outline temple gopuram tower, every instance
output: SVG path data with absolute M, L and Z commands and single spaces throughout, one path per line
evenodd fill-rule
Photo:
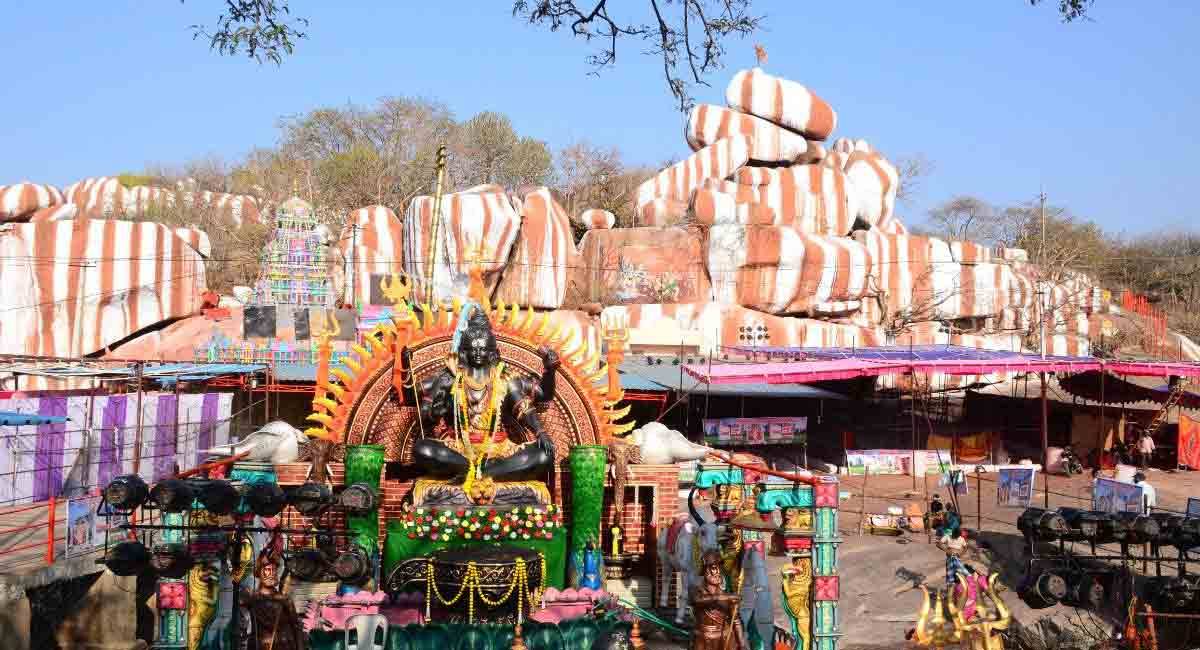
M 327 247 L 324 241 L 327 232 L 315 217 L 312 205 L 294 195 L 275 210 L 275 231 L 264 252 L 262 274 L 255 288 L 255 302 L 260 305 L 291 305 L 305 307 L 332 307 L 334 300 L 332 283 L 327 264 Z

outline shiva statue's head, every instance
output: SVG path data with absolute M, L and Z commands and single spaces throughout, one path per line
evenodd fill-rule
M 487 368 L 495 365 L 501 361 L 497 343 L 487 316 L 481 309 L 476 308 L 472 311 L 456 351 L 460 363 L 464 363 L 471 368 Z

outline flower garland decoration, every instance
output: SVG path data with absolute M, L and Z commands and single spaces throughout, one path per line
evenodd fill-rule
M 502 419 L 499 414 L 504 396 L 504 388 L 506 384 L 504 377 L 505 364 L 501 361 L 493 370 L 490 379 L 491 387 L 487 409 L 483 416 L 484 427 L 480 430 L 484 433 L 483 449 L 479 454 L 471 440 L 472 424 L 468 407 L 468 398 L 466 388 L 467 377 L 465 372 L 460 372 L 451 388 L 451 394 L 458 407 L 455 419 L 455 426 L 469 462 L 469 466 L 464 484 L 464 490 L 470 495 L 473 481 L 482 476 L 482 465 L 490 456 L 494 440 Z
M 402 531 L 409 539 L 427 539 L 431 541 L 472 540 L 487 541 L 552 539 L 564 526 L 561 508 L 552 504 L 545 506 L 520 506 L 506 511 L 493 508 L 469 508 L 447 509 L 421 508 L 402 513 L 399 518 Z
M 546 573 L 546 563 L 544 554 L 538 552 L 541 569 L 541 581 L 537 589 L 530 589 L 528 567 L 524 558 L 516 558 L 516 568 L 512 579 L 504 595 L 495 600 L 490 599 L 484 592 L 480 579 L 478 567 L 474 561 L 469 562 L 466 575 L 455 596 L 448 599 L 441 593 L 435 578 L 435 569 L 432 561 L 427 561 L 426 578 L 427 587 L 426 602 L 426 620 L 431 620 L 432 603 L 435 599 L 446 607 L 452 607 L 466 595 L 468 599 L 468 623 L 474 623 L 475 601 L 477 597 L 485 606 L 493 608 L 498 607 L 508 601 L 515 591 L 517 598 L 517 621 L 520 623 L 527 608 L 531 611 L 542 600 L 545 591 Z

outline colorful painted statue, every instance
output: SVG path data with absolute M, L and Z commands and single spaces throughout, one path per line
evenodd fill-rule
M 420 411 L 425 432 L 434 432 L 435 437 L 422 438 L 413 445 L 414 462 L 432 476 L 443 478 L 466 476 L 465 490 L 469 495 L 476 491 L 485 492 L 492 481 L 530 480 L 543 478 L 554 462 L 555 450 L 538 417 L 536 404 L 552 401 L 555 393 L 555 372 L 560 363 L 557 353 L 547 349 L 540 350 L 544 370 L 537 381 L 509 369 L 501 359 L 490 321 L 483 310 L 471 302 L 463 308 L 446 368 L 420 385 Z M 510 440 L 508 426 L 519 426 L 528 431 L 535 440 L 520 446 Z
M 216 617 L 220 593 L 220 561 L 202 561 L 192 568 L 188 575 L 188 596 L 187 609 L 188 615 L 187 646 L 188 650 L 200 650 L 205 632 Z
M 600 551 L 594 545 L 589 542 L 584 552 L 583 568 L 583 573 L 580 583 L 580 588 L 600 589 L 603 587 L 600 574 Z
M 692 650 L 747 650 L 746 644 L 740 620 L 737 614 L 739 597 L 724 591 L 720 554 L 715 551 L 706 551 L 701 558 L 703 582 L 691 592 L 691 603 L 694 610 L 696 623 L 692 636 Z
M 790 620 L 792 636 L 797 640 L 794 650 L 811 650 L 811 594 L 813 582 L 812 575 L 812 558 L 805 556 L 793 556 L 791 567 L 784 569 L 781 573 L 781 588 L 783 608 Z
M 268 543 L 258 557 L 254 571 L 260 585 L 256 591 L 243 593 L 242 600 L 245 604 L 251 623 L 249 646 L 250 650 L 303 650 L 306 646 L 306 639 L 292 601 L 281 589 L 278 563 L 281 555 L 278 543 Z
M 718 550 L 716 517 L 707 500 L 698 507 L 695 498 L 698 490 L 693 489 L 688 498 L 689 514 L 677 516 L 670 526 L 660 534 L 658 542 L 658 557 L 665 560 L 662 575 L 662 584 L 660 590 L 660 606 L 666 609 L 668 602 L 668 593 L 677 573 L 682 574 L 683 586 L 682 593 L 677 593 L 676 623 L 683 623 L 687 607 L 686 600 L 683 594 L 690 593 L 700 585 L 700 568 L 697 562 L 701 554 Z

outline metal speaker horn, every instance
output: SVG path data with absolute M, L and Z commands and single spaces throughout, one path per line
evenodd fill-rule
M 356 585 L 364 584 L 371 577 L 371 561 L 365 551 L 353 543 L 351 547 L 337 557 L 333 564 L 334 571 L 340 580 L 347 584 Z
M 194 561 L 186 545 L 178 543 L 156 544 L 150 553 L 150 564 L 160 576 L 171 578 L 181 578 L 187 574 L 194 565 Z
M 276 483 L 257 483 L 252 485 L 247 489 L 245 497 L 246 502 L 252 512 L 261 517 L 273 517 L 283 511 L 287 504 L 287 499 L 283 490 Z
M 123 541 L 109 547 L 103 559 L 97 561 L 105 565 L 115 576 L 133 576 L 141 573 L 150 565 L 150 553 L 140 541 Z
M 324 554 L 316 549 L 302 549 L 285 556 L 285 562 L 287 570 L 297 579 L 308 582 L 318 582 L 327 573 L 328 562 Z
M 238 505 L 240 498 L 239 492 L 229 481 L 221 480 L 205 480 L 199 481 L 198 498 L 206 510 L 215 515 L 222 515 L 231 513 Z
M 161 511 L 168 513 L 175 513 L 182 512 L 191 508 L 195 497 L 195 491 L 193 485 L 187 481 L 179 479 L 166 479 L 157 483 L 150 492 L 150 496 Z
M 377 499 L 375 491 L 370 485 L 363 483 L 356 483 L 345 488 L 340 495 L 339 502 L 350 514 L 361 515 L 367 514 L 375 509 L 377 504 Z
M 332 493 L 326 485 L 314 482 L 308 482 L 292 490 L 289 500 L 298 512 L 306 516 L 314 516 L 328 508 L 333 502 Z
M 104 500 L 115 510 L 127 512 L 135 509 L 145 503 L 149 495 L 149 490 L 144 480 L 136 474 L 130 474 L 117 477 L 106 486 L 103 493 Z

